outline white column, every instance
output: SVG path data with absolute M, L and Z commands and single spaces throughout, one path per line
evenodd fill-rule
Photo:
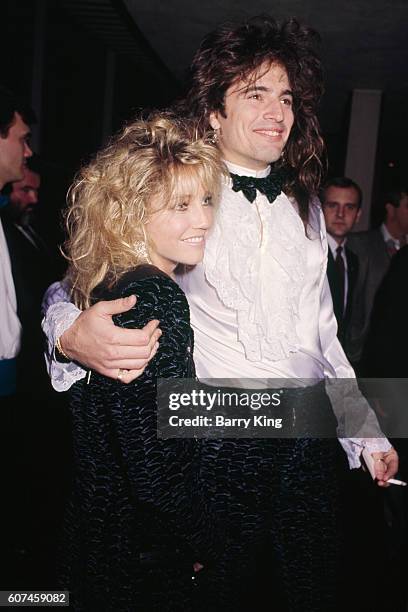
M 369 228 L 371 203 L 376 157 L 378 128 L 380 116 L 382 91 L 378 90 L 371 90 L 355 89 L 353 93 L 345 169 L 345 175 L 353 180 L 361 187 L 363 194 L 363 204 L 362 213 L 359 223 L 355 226 L 354 230 L 364 230 Z

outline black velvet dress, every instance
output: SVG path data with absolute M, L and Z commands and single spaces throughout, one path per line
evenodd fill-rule
M 125 275 L 113 292 L 100 292 L 98 299 L 107 299 L 136 294 L 139 300 L 133 309 L 116 317 L 116 323 L 124 327 L 140 328 L 153 318 L 159 319 L 162 332 L 159 351 L 140 378 L 129 385 L 92 373 L 89 384 L 83 379 L 72 390 L 72 404 L 76 469 L 75 488 L 67 519 L 61 586 L 70 591 L 75 610 L 218 612 L 252 610 L 275 610 L 279 612 L 328 612 L 334 609 L 337 537 L 337 486 L 333 475 L 339 446 L 335 439 L 290 439 L 158 440 L 156 429 L 156 381 L 158 377 L 194 378 L 193 335 L 189 322 L 189 309 L 184 293 L 170 278 L 152 266 L 144 266 Z M 316 405 L 323 416 L 328 410 L 327 397 L 319 384 L 314 390 L 289 391 L 288 408 L 308 411 Z M 192 587 L 192 563 L 200 560 L 205 566 Z
M 67 515 L 61 566 L 61 586 L 70 591 L 73 608 L 79 610 L 139 610 L 184 611 L 193 609 L 192 565 L 195 560 L 206 564 L 211 555 L 212 538 L 208 525 L 206 502 L 202 495 L 198 480 L 201 444 L 194 440 L 158 440 L 156 428 L 156 377 L 193 377 L 195 373 L 192 357 L 193 333 L 190 327 L 188 303 L 182 290 L 166 275 L 154 267 L 145 265 L 127 273 L 112 291 L 100 291 L 97 299 L 111 299 L 136 294 L 138 303 L 131 310 L 115 317 L 115 323 L 126 328 L 140 328 L 153 318 L 159 319 L 162 335 L 158 352 L 141 376 L 129 385 L 92 373 L 89 383 L 84 378 L 73 386 L 71 399 L 75 462 L 74 491 Z

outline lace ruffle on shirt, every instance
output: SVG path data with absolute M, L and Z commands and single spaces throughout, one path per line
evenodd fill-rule
M 224 185 L 222 197 L 222 204 L 218 213 L 217 221 L 208 239 L 204 260 L 205 275 L 208 282 L 213 286 L 224 305 L 237 311 L 238 339 L 243 344 L 247 359 L 251 361 L 266 359 L 275 361 L 287 358 L 289 353 L 298 351 L 299 341 L 296 326 L 299 316 L 299 302 L 306 271 L 305 248 L 306 236 L 304 226 L 294 206 L 282 192 L 271 205 L 264 196 L 259 195 L 254 203 L 249 203 L 242 194 L 233 192 L 229 185 Z
M 60 301 L 51 305 L 48 309 L 42 324 L 43 331 L 47 337 L 47 346 L 45 356 L 48 370 L 53 386 L 56 391 L 67 391 L 76 381 L 85 377 L 86 371 L 75 362 L 63 363 L 58 362 L 55 358 L 55 342 L 73 323 L 79 315 L 81 311 L 76 308 L 73 303 Z M 62 288 L 58 295 L 59 299 L 63 298 L 64 291 Z

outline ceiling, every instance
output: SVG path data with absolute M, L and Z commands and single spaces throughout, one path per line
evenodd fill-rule
M 408 115 L 406 111 L 408 95 L 408 0 L 354 0 L 350 2 L 319 0 L 275 0 L 272 5 L 268 0 L 252 0 L 248 10 L 248 0 L 199 0 L 62 0 L 62 4 L 81 17 L 81 21 L 95 32 L 119 53 L 127 53 L 150 71 L 152 80 L 159 80 L 161 87 L 170 87 L 170 81 L 182 81 L 195 51 L 204 35 L 224 20 L 241 20 L 260 13 L 269 13 L 279 20 L 295 17 L 317 30 L 322 38 L 322 53 L 326 77 L 326 92 L 323 100 L 320 117 L 326 137 L 347 130 L 351 91 L 355 89 L 374 89 L 383 91 L 380 140 L 383 151 L 391 159 L 399 156 L 408 169 Z

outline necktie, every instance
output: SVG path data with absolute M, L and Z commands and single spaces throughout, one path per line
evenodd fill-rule
M 341 302 L 341 312 L 343 316 L 344 310 L 345 286 L 345 268 L 343 259 L 342 255 L 343 247 L 339 245 L 336 250 L 336 257 L 335 262 L 338 274 L 339 285 L 340 289 L 339 294 Z
M 232 189 L 236 192 L 242 191 L 243 195 L 252 203 L 256 197 L 256 192 L 258 191 L 267 197 L 268 200 L 271 204 L 281 192 L 288 173 L 282 168 L 278 169 L 272 169 L 269 175 L 263 178 L 259 178 L 248 176 L 237 175 L 232 173 L 230 174 L 232 181 Z

